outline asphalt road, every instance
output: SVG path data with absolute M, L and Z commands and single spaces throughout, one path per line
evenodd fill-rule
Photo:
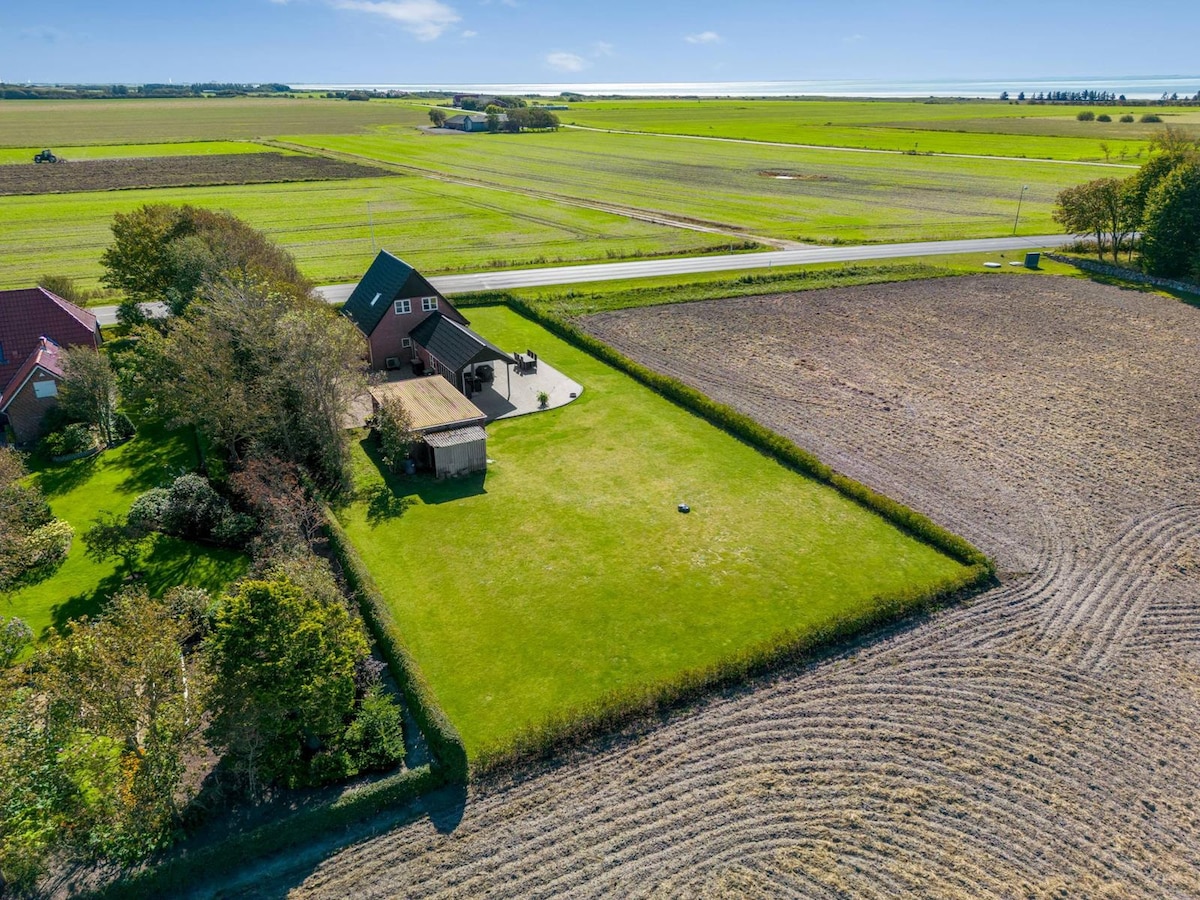
M 725 271 L 751 270 L 811 263 L 840 262 L 965 253 L 994 253 L 1060 246 L 1077 240 L 1071 235 L 1049 235 L 893 244 L 820 246 L 788 250 L 709 256 L 667 258 L 652 260 L 529 269 L 498 270 L 474 274 L 435 277 L 429 280 L 444 295 L 477 291 L 592 282 Z M 355 283 L 318 287 L 317 291 L 329 304 L 343 303 L 353 290 Z M 102 326 L 116 323 L 116 306 L 92 307 Z M 162 304 L 147 304 L 147 312 L 152 315 L 163 314 Z

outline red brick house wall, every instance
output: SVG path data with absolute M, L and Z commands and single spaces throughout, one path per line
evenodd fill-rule
M 42 436 L 42 422 L 45 415 L 57 402 L 57 395 L 37 398 L 34 386 L 35 382 L 53 381 L 57 382 L 56 378 L 43 370 L 38 369 L 13 399 L 5 411 L 17 442 L 22 444 L 34 442 Z
M 395 306 L 385 314 L 368 339 L 370 364 L 372 369 L 385 370 L 387 357 L 397 357 L 401 367 L 407 366 L 410 360 L 419 354 L 414 353 L 415 346 L 403 347 L 403 342 L 417 325 L 432 313 L 422 309 L 421 298 L 411 298 L 411 312 L 404 314 L 395 314 Z M 466 325 L 466 319 L 449 303 L 439 298 L 437 311 Z

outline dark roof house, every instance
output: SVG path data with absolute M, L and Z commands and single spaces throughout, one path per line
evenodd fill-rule
M 19 443 L 33 441 L 40 437 L 42 418 L 57 401 L 57 388 L 63 377 L 59 355 L 61 348 L 81 345 L 98 347 L 102 339 L 95 315 L 42 288 L 0 291 L 0 418 L 12 429 Z

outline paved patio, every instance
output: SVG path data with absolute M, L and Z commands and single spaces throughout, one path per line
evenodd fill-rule
M 544 391 L 550 396 L 546 410 L 563 406 L 580 396 L 583 390 L 582 386 L 540 359 L 537 372 L 518 373 L 515 366 L 496 365 L 494 379 L 480 391 L 471 395 L 470 400 L 487 415 L 489 421 L 543 411 L 538 402 L 537 393 Z M 345 428 L 361 428 L 372 414 L 373 408 L 370 394 L 365 392 L 353 401 L 345 421 Z M 410 369 L 406 368 L 385 373 L 386 381 L 401 381 L 414 377 Z
M 515 366 L 497 366 L 494 379 L 469 398 L 488 416 L 489 421 L 542 411 L 537 398 L 538 393 L 543 391 L 550 396 L 546 409 L 562 407 L 582 394 L 583 387 L 539 358 L 537 372 L 518 373 Z

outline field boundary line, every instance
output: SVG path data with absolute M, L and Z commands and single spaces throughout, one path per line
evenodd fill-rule
M 592 126 L 565 125 L 561 127 L 584 131 L 637 136 L 658 137 L 776 147 L 851 153 L 895 155 L 915 157 L 987 160 L 1082 166 L 1094 166 L 1138 170 L 1140 166 L 1128 164 L 1105 162 L 1091 162 L 1080 160 L 1061 160 L 1037 157 L 1020 157 L 976 154 L 948 153 L 933 151 L 914 153 L 909 151 L 794 143 L 669 132 L 652 132 L 622 129 L 605 129 Z

